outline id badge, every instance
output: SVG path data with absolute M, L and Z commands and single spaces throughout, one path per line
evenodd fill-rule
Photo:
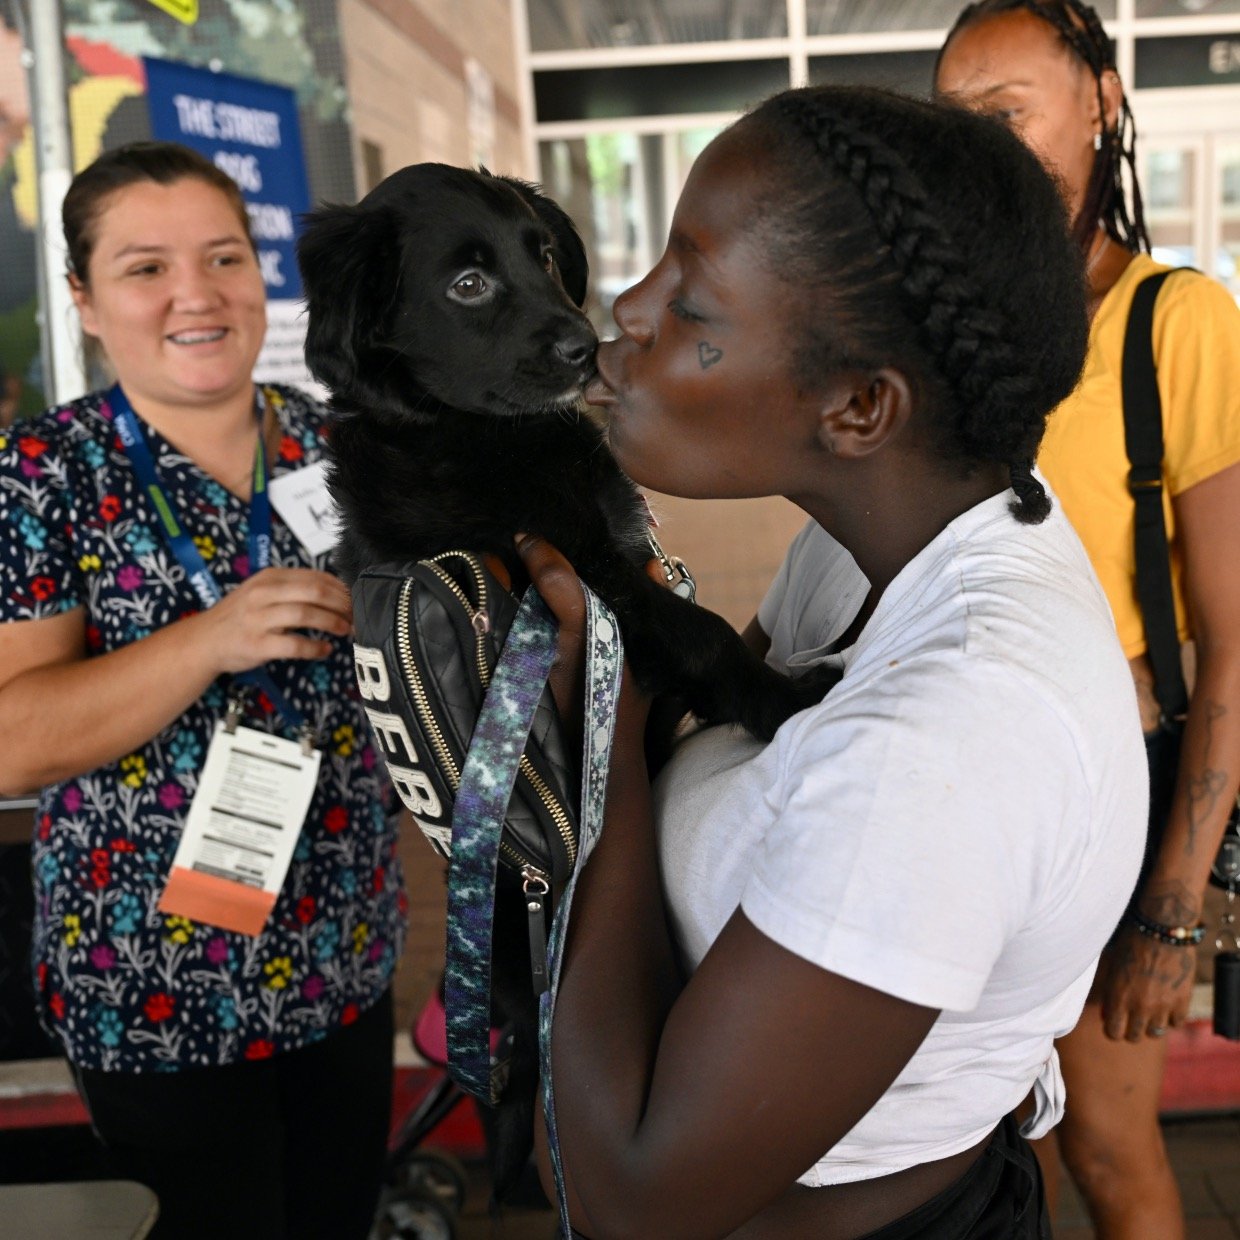
M 321 755 L 318 749 L 239 725 L 231 731 L 220 721 L 213 737 L 166 886 L 158 904 L 159 911 L 250 935 L 260 934 L 276 902 L 315 790 Z
M 320 462 L 297 471 L 271 479 L 266 486 L 271 503 L 306 551 L 312 556 L 318 556 L 330 551 L 338 541 L 340 524 L 338 514 L 327 488 L 325 462 Z

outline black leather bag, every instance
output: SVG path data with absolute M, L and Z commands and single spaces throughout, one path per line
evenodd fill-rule
M 355 669 L 363 702 L 396 790 L 433 847 L 444 856 L 450 856 L 452 809 L 469 744 L 490 679 L 519 603 L 475 553 L 451 551 L 424 561 L 373 566 L 360 575 L 353 587 Z M 500 840 L 500 872 L 519 883 L 534 873 L 551 883 L 562 883 L 570 874 L 577 852 L 579 774 L 565 747 L 553 698 L 544 690 L 522 760 Z

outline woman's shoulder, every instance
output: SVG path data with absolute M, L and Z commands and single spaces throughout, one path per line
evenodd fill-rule
M 1219 281 L 1202 272 L 1192 268 L 1174 269 L 1160 291 L 1155 308 L 1155 326 L 1172 321 L 1176 322 L 1186 331 L 1192 332 L 1208 326 L 1230 323 L 1232 330 L 1240 331 L 1240 308 L 1231 292 Z
M 1156 324 L 1170 317 L 1181 318 L 1185 313 L 1230 316 L 1240 314 L 1233 296 L 1219 281 L 1192 267 L 1172 266 L 1158 261 L 1149 254 L 1139 253 L 1134 256 L 1114 287 L 1115 299 L 1123 309 L 1125 318 L 1140 285 L 1150 278 L 1159 275 L 1168 276 L 1159 291 L 1154 311 Z
M 315 395 L 295 386 L 279 383 L 261 383 L 260 387 L 267 401 L 275 408 L 283 433 L 281 456 L 287 467 L 295 469 L 319 459 L 328 436 L 332 414 L 327 405 Z
M 332 414 L 325 402 L 316 395 L 301 388 L 282 383 L 261 383 L 259 386 L 269 399 L 292 419 L 310 422 L 316 425 L 326 423 Z
M 97 469 L 102 463 L 101 450 L 109 444 L 115 433 L 110 419 L 105 411 L 105 393 L 93 392 L 72 401 L 50 407 L 40 414 L 19 420 L 0 434 L 0 472 L 7 473 L 16 468 L 28 476 L 32 468 L 71 456 L 83 445 L 89 444 L 90 468 Z

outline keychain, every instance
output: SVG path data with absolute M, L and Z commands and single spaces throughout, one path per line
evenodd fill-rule
M 1227 904 L 1215 942 L 1217 952 L 1214 964 L 1214 996 L 1213 1027 L 1215 1034 L 1228 1039 L 1240 1041 L 1240 939 L 1237 935 L 1233 910 L 1236 882 L 1240 875 L 1240 865 L 1232 876 L 1227 891 Z M 1229 936 L 1233 947 L 1224 951 L 1224 941 Z

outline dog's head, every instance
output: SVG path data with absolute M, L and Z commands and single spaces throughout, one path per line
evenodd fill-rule
M 310 369 L 343 405 L 416 416 L 427 400 L 472 412 L 514 414 L 572 406 L 592 372 L 597 337 L 581 310 L 589 271 L 583 245 L 566 213 L 534 187 L 514 179 L 437 164 L 419 164 L 395 172 L 355 206 L 325 206 L 311 213 L 297 249 L 308 307 L 306 358 Z

